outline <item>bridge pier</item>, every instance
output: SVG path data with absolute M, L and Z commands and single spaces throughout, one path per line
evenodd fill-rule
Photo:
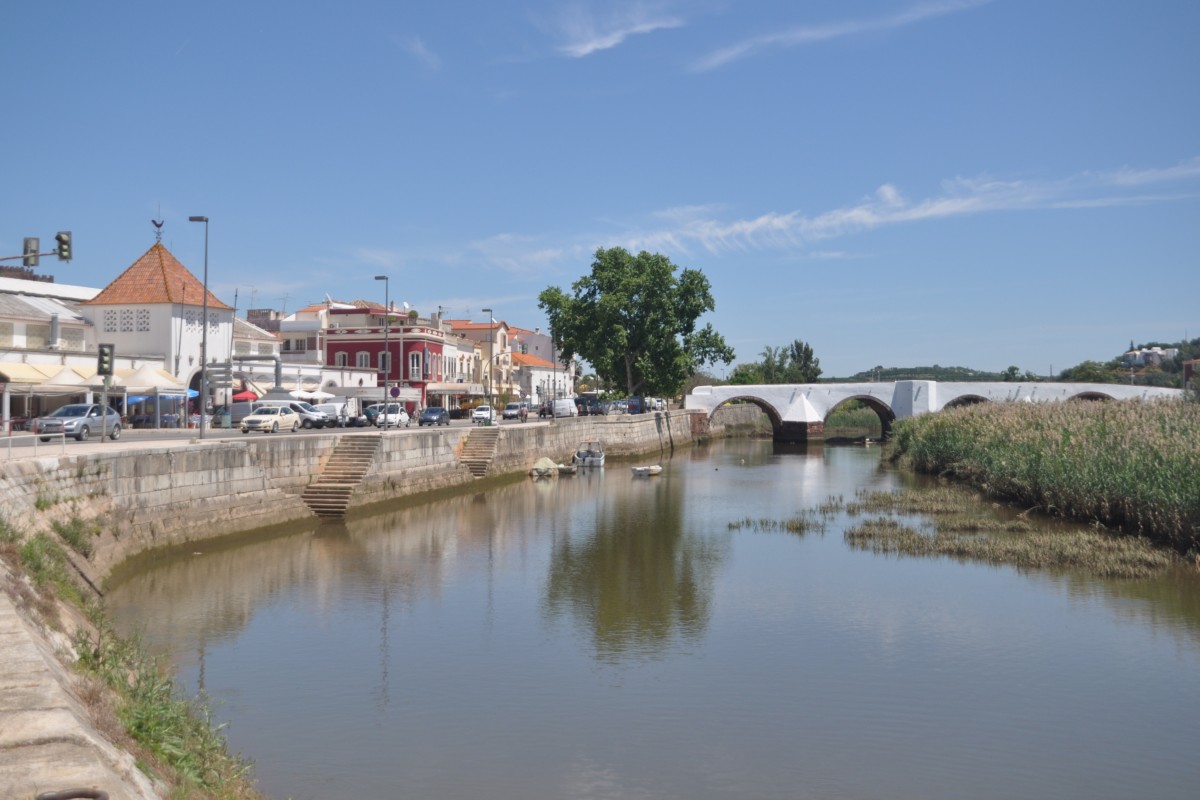
M 824 442 L 824 422 L 794 422 L 785 420 L 781 422 L 780 427 L 774 431 L 774 440 L 778 442 L 798 443 L 807 444 L 811 442 Z

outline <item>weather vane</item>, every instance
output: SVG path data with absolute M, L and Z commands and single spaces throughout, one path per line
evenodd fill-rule
M 161 230 L 165 222 L 161 220 L 152 220 L 151 221 L 155 228 L 156 243 L 161 243 L 162 234 Z

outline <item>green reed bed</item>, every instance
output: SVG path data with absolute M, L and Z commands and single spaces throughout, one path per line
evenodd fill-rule
M 991 564 L 1015 566 L 1019 569 L 1084 570 L 1098 576 L 1128 579 L 1152 577 L 1178 564 L 1177 557 L 1139 537 L 1119 537 L 1103 531 L 1072 531 L 1025 530 L 1014 533 L 1012 523 L 1000 523 L 997 528 L 977 520 L 966 522 L 961 528 L 951 523 L 939 524 L 932 533 L 926 533 L 892 518 L 871 518 L 845 532 L 845 540 L 853 547 L 871 552 L 917 556 L 942 556 Z
M 745 518 L 728 523 L 728 529 L 733 530 L 749 530 L 757 532 L 786 532 L 801 536 L 810 533 L 823 533 L 825 529 L 825 524 L 810 514 L 803 514 L 788 519 L 752 518 Z
M 892 457 L 922 472 L 953 475 L 993 494 L 1031 508 L 1140 535 L 1200 559 L 1200 404 L 1167 401 L 1145 402 L 1128 401 L 983 404 L 902 420 L 894 426 Z

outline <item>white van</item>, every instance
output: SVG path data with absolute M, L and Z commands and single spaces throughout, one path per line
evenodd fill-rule
M 314 405 L 315 409 L 325 414 L 328 418 L 330 427 L 346 427 L 351 424 L 351 418 L 347 410 L 348 404 L 344 402 L 338 403 L 325 403 Z
M 578 416 L 578 408 L 574 399 L 568 398 L 560 398 L 553 401 L 554 417 L 571 417 Z

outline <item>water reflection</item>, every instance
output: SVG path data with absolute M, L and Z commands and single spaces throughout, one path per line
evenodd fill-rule
M 597 658 L 610 663 L 627 656 L 650 657 L 663 654 L 680 640 L 697 642 L 702 636 L 710 614 L 713 577 L 727 547 L 723 543 L 685 532 L 682 511 L 683 495 L 668 477 L 642 481 L 636 490 L 622 495 L 596 509 L 590 526 L 554 537 L 543 606 L 548 618 L 570 614 L 582 628 L 590 631 Z
M 1197 581 L 1193 573 L 1156 581 L 1108 581 L 933 559 L 879 557 L 847 548 L 841 536 L 850 518 L 832 514 L 823 533 L 802 535 L 729 530 L 728 522 L 748 518 L 787 519 L 834 496 L 924 482 L 881 464 L 876 448 L 782 448 L 768 442 L 729 441 L 679 454 L 658 479 L 633 479 L 621 464 L 547 482 L 522 481 L 320 528 L 162 561 L 111 589 L 114 615 L 173 651 L 189 690 L 209 688 L 236 749 L 254 758 L 263 791 L 278 797 L 930 797 L 1192 797 L 1196 773 L 1180 769 L 1195 753 L 1200 664 Z

